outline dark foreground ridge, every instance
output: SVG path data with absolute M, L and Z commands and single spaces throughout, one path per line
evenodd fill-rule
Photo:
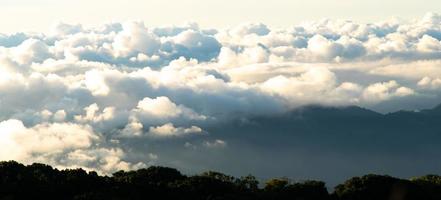
M 388 176 L 374 175 L 368 175 L 361 177 L 354 177 L 337 186 L 334 192 L 328 193 L 324 182 L 316 181 L 293 182 L 283 178 L 272 179 L 261 185 L 256 178 L 250 175 L 238 178 L 215 172 L 206 172 L 199 175 L 189 176 L 183 175 L 176 169 L 164 167 L 151 167 L 130 172 L 119 171 L 110 176 L 100 176 L 95 172 L 87 172 L 82 169 L 59 170 L 43 164 L 24 165 L 13 161 L 8 162 L 0 162 L 0 199 L 104 199 L 108 200 L 131 199 L 166 199 L 219 200 L 224 199 L 228 200 L 243 199 L 257 200 L 263 199 L 318 200 L 436 200 L 441 199 L 441 177 L 436 175 L 430 175 L 408 180 L 400 179 Z

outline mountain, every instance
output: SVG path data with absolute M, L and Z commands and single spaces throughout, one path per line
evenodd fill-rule
M 421 111 L 422 113 L 426 113 L 430 115 L 437 115 L 435 116 L 441 115 L 441 104 L 439 104 L 439 105 L 431 109 Z
M 355 106 L 341 107 L 305 106 L 282 114 L 267 116 L 255 116 L 247 118 L 236 118 L 232 116 L 230 121 L 218 124 L 201 126 L 208 134 L 200 141 L 179 141 L 194 144 L 210 141 L 221 140 L 225 142 L 223 148 L 212 148 L 212 149 L 175 147 L 166 144 L 156 147 L 168 150 L 168 154 L 161 154 L 163 159 L 169 158 L 170 162 L 165 164 L 174 167 L 196 170 L 214 169 L 233 174 L 241 174 L 252 173 L 263 179 L 267 177 L 287 176 L 296 180 L 320 178 L 332 185 L 342 181 L 347 177 L 363 175 L 367 173 L 388 174 L 405 178 L 428 174 L 441 174 L 441 153 L 441 106 L 426 110 L 418 111 L 401 111 L 385 114 L 378 113 L 367 109 Z
M 230 136 L 230 139 L 242 139 L 242 137 L 259 138 L 264 142 L 274 141 L 283 144 L 291 144 L 295 141 L 289 140 L 294 138 L 298 141 L 324 144 L 337 140 L 344 145 L 350 145 L 351 142 L 359 142 L 361 146 L 369 147 L 368 141 L 376 143 L 377 150 L 383 144 L 389 149 L 393 143 L 398 143 L 411 145 L 421 145 L 427 142 L 431 142 L 428 138 L 437 139 L 441 137 L 441 106 L 436 108 L 419 112 L 409 111 L 400 111 L 387 114 L 383 114 L 359 107 L 355 106 L 345 107 L 335 107 L 307 106 L 283 114 L 270 116 L 260 116 L 251 118 L 244 122 L 237 120 L 231 123 L 230 127 L 223 126 L 218 129 L 215 129 L 211 132 L 219 132 L 219 135 Z M 411 144 L 417 141 L 423 142 L 419 144 Z M 226 134 L 224 130 L 228 130 Z

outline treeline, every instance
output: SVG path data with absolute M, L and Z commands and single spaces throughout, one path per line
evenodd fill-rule
M 81 169 L 75 169 L 59 170 L 43 164 L 24 165 L 13 161 L 0 162 L 0 199 L 73 199 L 77 200 L 84 199 L 103 199 L 107 200 L 138 199 L 155 199 L 230 200 L 280 200 L 284 199 L 297 200 L 425 200 L 441 200 L 441 176 L 430 175 L 408 180 L 400 179 L 388 176 L 372 175 L 352 178 L 337 186 L 332 193 L 328 192 L 324 182 L 314 181 L 292 182 L 284 178 L 272 179 L 263 184 L 259 184 L 258 180 L 250 175 L 238 178 L 217 172 L 206 172 L 199 175 L 189 176 L 183 175 L 176 169 L 164 167 L 151 167 L 130 172 L 120 171 L 115 173 L 111 176 L 100 176 L 94 172 L 87 172 Z

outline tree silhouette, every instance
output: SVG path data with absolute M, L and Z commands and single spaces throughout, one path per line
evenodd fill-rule
M 228 200 L 363 200 L 441 200 L 441 177 L 437 175 L 430 175 L 418 177 L 408 180 L 379 175 L 369 175 L 352 178 L 337 186 L 332 194 L 328 193 L 325 183 L 320 181 L 311 181 L 295 182 L 285 178 L 269 179 L 263 188 L 259 188 L 259 182 L 254 176 L 249 175 L 238 178 L 218 172 L 210 171 L 195 176 L 185 176 L 175 169 L 171 168 L 154 166 L 133 171 L 119 171 L 110 176 L 101 176 L 94 172 L 88 172 L 82 169 L 73 169 L 59 170 L 43 164 L 34 164 L 26 166 L 14 161 L 0 162 L 0 200 L 7 199 L 37 199 L 98 200 L 104 199 L 117 200 L 157 199 Z

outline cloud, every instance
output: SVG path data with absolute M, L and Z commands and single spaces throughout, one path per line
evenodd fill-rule
M 251 123 L 254 116 L 273 116 L 310 104 L 337 106 L 356 105 L 371 108 L 382 107 L 381 112 L 390 112 L 398 107 L 404 109 L 419 109 L 433 106 L 434 97 L 439 95 L 441 75 L 441 20 L 438 14 L 430 13 L 420 19 L 409 21 L 387 21 L 374 23 L 360 23 L 344 20 L 322 20 L 294 25 L 288 28 L 275 29 L 260 23 L 243 24 L 229 29 L 205 29 L 194 23 L 178 26 L 148 27 L 141 21 L 107 24 L 90 28 L 81 25 L 57 24 L 50 34 L 38 33 L 0 34 L 0 113 L 2 145 L 1 159 L 17 159 L 28 162 L 41 161 L 65 167 L 76 166 L 108 172 L 118 169 L 129 169 L 139 167 L 143 163 L 160 162 L 167 158 L 166 145 L 170 150 L 184 146 L 185 142 L 209 147 L 225 147 L 228 140 L 219 135 L 211 135 L 206 129 L 229 123 L 234 119 L 236 123 Z M 167 139 L 175 137 L 184 142 L 177 144 L 168 144 Z M 226 129 L 224 135 L 231 134 Z
M 123 130 L 121 130 L 121 136 L 124 137 L 138 137 L 143 136 L 143 128 L 144 128 L 143 124 L 138 121 L 139 120 L 134 117 L 132 117 L 131 119 L 130 117 L 129 123 L 125 126 Z
M 33 62 L 41 62 L 51 57 L 48 46 L 43 42 L 39 40 L 30 38 L 24 41 L 18 46 L 10 49 L 11 51 L 12 57 L 17 63 L 22 64 L 30 64 Z
M 3 145 L 0 145 L 4 148 L 2 151 L 2 160 L 13 159 L 25 160 L 33 154 L 42 154 L 42 153 L 62 151 L 67 149 L 86 148 L 92 145 L 92 142 L 98 138 L 93 133 L 90 127 L 84 127 L 72 124 L 46 124 L 38 125 L 30 129 L 26 128 L 20 120 L 8 120 L 0 123 L 0 129 L 2 133 L 2 141 Z
M 227 142 L 226 142 L 223 140 L 217 139 L 213 141 L 206 141 L 203 143 L 203 147 L 204 146 L 208 148 L 225 148 L 227 146 Z
M 312 54 L 324 59 L 330 59 L 334 58 L 342 53 L 343 49 L 343 46 L 337 43 L 335 43 L 320 35 L 316 35 L 309 39 L 308 44 L 308 50 L 310 50 Z
M 110 91 L 110 89 L 106 83 L 105 77 L 104 77 L 97 71 L 89 71 L 85 73 L 85 78 L 84 82 L 86 87 L 91 91 L 93 95 L 98 96 L 106 96 Z
M 66 112 L 63 110 L 58 110 L 58 111 L 54 113 L 53 118 L 54 121 L 61 122 L 65 120 L 66 116 Z
M 0 122 L 0 151 L 0 160 L 15 160 L 26 163 L 39 162 L 48 163 L 65 168 L 70 168 L 78 166 L 91 167 L 98 169 L 102 172 L 107 173 L 120 169 L 131 169 L 132 165 L 120 160 L 124 155 L 121 149 L 115 148 L 111 149 L 103 148 L 98 148 L 93 145 L 100 141 L 100 136 L 92 131 L 92 127 L 68 123 L 54 123 L 50 124 L 44 123 L 28 128 L 19 120 L 9 120 Z
M 163 118 L 175 118 L 180 116 L 191 119 L 198 119 L 203 120 L 207 117 L 199 115 L 192 110 L 188 108 L 183 105 L 177 105 L 168 98 L 169 97 L 161 96 L 153 99 L 146 96 L 143 100 L 139 101 L 137 107 L 134 112 L 138 114 L 143 115 L 146 117 Z
M 155 54 L 160 47 L 160 43 L 159 39 L 154 34 L 150 33 L 148 29 L 144 26 L 143 22 L 130 22 L 123 24 L 123 30 L 116 35 L 112 44 L 114 55 L 116 57 L 130 57 L 136 55 L 139 53 L 143 53 L 147 55 L 151 55 Z
M 395 97 L 400 97 L 405 96 L 412 95 L 415 93 L 412 89 L 405 87 L 400 87 L 398 83 L 395 81 L 390 81 L 388 82 L 376 83 L 368 86 L 364 91 L 363 94 L 363 98 L 367 100 L 367 101 L 380 102 Z
M 437 52 L 441 51 L 441 42 L 435 38 L 432 37 L 428 35 L 424 35 L 419 41 L 417 45 L 417 50 L 424 52 Z
M 441 78 L 437 78 L 433 79 L 429 77 L 424 77 L 417 83 L 419 87 L 430 89 L 437 89 L 441 88 Z
M 335 73 L 326 68 L 312 68 L 297 76 L 287 77 L 282 75 L 271 78 L 261 84 L 260 87 L 263 91 L 273 95 L 281 96 L 288 101 L 288 105 L 297 105 L 295 106 L 313 104 L 348 105 L 361 103 L 362 99 L 361 90 L 364 88 L 356 83 L 346 82 L 339 84 Z M 321 97 L 321 99 L 317 99 L 317 97 Z
M 208 61 L 211 59 L 216 57 L 219 53 L 221 46 L 217 40 L 211 36 L 202 34 L 202 33 L 192 30 L 187 30 L 180 33 L 172 38 L 171 39 L 176 46 L 176 48 L 180 51 L 178 56 L 182 56 L 189 59 L 194 58 L 201 61 Z
M 266 25 L 261 23 L 256 24 L 250 23 L 252 24 L 242 24 L 234 28 L 230 31 L 231 34 L 240 36 L 244 36 L 252 34 L 257 34 L 255 35 L 262 36 L 267 35 L 271 31 Z
M 76 115 L 74 120 L 85 123 L 90 122 L 96 123 L 98 122 L 110 120 L 114 118 L 115 116 L 115 108 L 113 107 L 107 107 L 103 109 L 102 113 L 97 113 L 99 110 L 99 108 L 97 104 L 96 103 L 89 105 L 90 106 L 84 108 L 85 114 L 84 116 L 80 115 Z
M 440 69 L 441 60 L 420 60 L 418 61 L 410 62 L 395 64 L 390 64 L 383 66 L 378 67 L 371 70 L 370 69 L 370 73 L 378 75 L 388 76 L 393 77 L 411 79 L 416 80 L 427 76 L 434 78 L 441 77 L 441 67 Z
M 200 127 L 194 126 L 189 127 L 191 128 L 175 127 L 172 123 L 168 123 L 161 126 L 153 127 L 151 127 L 149 129 L 149 134 L 150 134 L 157 137 L 166 137 L 177 136 L 181 136 L 189 134 L 199 134 L 203 132 L 203 131 Z
M 52 28 L 52 34 L 56 36 L 64 36 L 71 35 L 84 31 L 84 30 L 81 24 L 77 24 L 75 25 L 63 23 L 60 22 L 60 23 L 55 24 Z
M 87 170 L 99 170 L 99 172 L 107 174 L 120 170 L 130 170 L 142 168 L 147 166 L 143 162 L 139 162 L 135 164 L 133 164 L 120 159 L 126 155 L 121 149 L 115 148 L 111 149 L 105 148 L 98 148 L 96 149 L 87 149 L 89 150 L 78 149 L 74 151 L 67 154 L 67 159 L 63 160 L 61 164 L 55 164 L 56 167 L 68 168 L 81 167 Z

